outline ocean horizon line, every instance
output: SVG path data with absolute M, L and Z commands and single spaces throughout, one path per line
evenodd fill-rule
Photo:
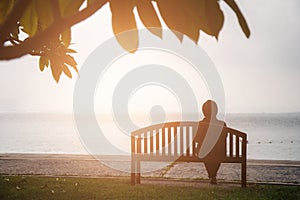
M 11 110 L 0 110 L 0 113 L 3 114 L 7 113 L 16 114 L 65 114 L 72 115 L 75 113 L 72 111 L 41 111 L 29 110 L 25 111 Z M 261 115 L 268 114 L 300 114 L 300 111 L 288 111 L 286 112 L 226 112 L 225 115 L 238 114 L 244 114 L 248 115 L 257 114 Z M 197 115 L 201 114 L 201 111 L 197 112 L 185 112 L 186 114 L 191 115 Z M 142 115 L 146 114 L 144 113 L 146 112 L 135 112 L 131 114 Z M 177 114 L 175 115 L 181 114 L 178 112 L 167 112 L 172 115 Z M 109 115 L 112 113 L 102 113 L 104 114 L 99 114 L 102 115 Z M 119 115 L 124 115 L 125 113 L 121 114 Z M 224 114 L 223 112 L 222 114 Z

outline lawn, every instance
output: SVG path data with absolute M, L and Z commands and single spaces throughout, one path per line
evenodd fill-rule
M 205 187 L 201 188 L 180 186 L 171 186 L 155 184 L 144 184 L 131 187 L 129 178 L 83 178 L 61 177 L 18 176 L 10 176 L 0 175 L 0 199 L 44 199 L 42 200 L 51 199 L 122 199 L 137 199 L 141 200 L 148 199 L 203 199 L 207 200 L 212 199 L 291 199 L 293 200 L 300 199 L 300 186 L 289 186 L 251 185 L 247 188 L 233 187 L 223 187 L 219 186 L 213 187 Z

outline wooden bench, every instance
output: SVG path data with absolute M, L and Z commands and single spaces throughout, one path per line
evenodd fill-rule
M 195 155 L 196 144 L 193 139 L 197 133 L 197 127 L 199 126 L 199 122 L 186 122 L 172 122 L 154 125 L 131 132 L 131 185 L 140 184 L 141 172 L 141 162 L 145 161 L 152 162 L 160 161 L 161 162 L 202 162 L 204 160 Z M 227 134 L 225 144 L 226 142 L 226 147 L 225 154 L 220 161 L 223 163 L 241 163 L 241 186 L 246 188 L 246 179 L 247 143 L 247 135 L 244 133 L 228 127 L 224 127 L 222 134 Z

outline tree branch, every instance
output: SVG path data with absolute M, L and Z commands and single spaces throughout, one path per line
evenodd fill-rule
M 99 0 L 92 3 L 92 4 L 75 14 L 69 17 L 63 18 L 60 20 L 55 22 L 43 31 L 39 33 L 33 37 L 30 37 L 24 40 L 21 44 L 13 46 L 4 46 L 0 47 L 0 60 L 8 60 L 18 58 L 23 56 L 27 54 L 30 54 L 33 49 L 36 49 L 44 45 L 51 39 L 52 39 L 67 28 L 76 24 L 84 20 L 92 15 L 102 7 L 109 0 Z
M 0 27 L 0 43 L 2 46 L 9 35 L 11 31 L 17 23 L 17 21 L 21 18 L 27 7 L 31 1 L 32 0 L 18 0 L 15 4 L 12 11 L 10 12 L 6 18 L 6 19 Z
M 236 0 L 224 0 L 227 4 L 235 13 L 238 19 L 238 21 L 243 31 L 247 38 L 251 37 L 250 36 L 250 30 L 246 21 L 243 15 L 235 1 Z
M 59 4 L 58 0 L 52 0 L 51 3 L 52 10 L 54 18 L 54 21 L 60 20 L 61 18 L 61 16 Z

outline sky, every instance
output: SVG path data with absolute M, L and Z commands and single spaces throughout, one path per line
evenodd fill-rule
M 226 98 L 226 113 L 266 113 L 289 112 L 300 112 L 300 94 L 299 90 L 300 80 L 300 59 L 299 55 L 300 49 L 300 12 L 300 0 L 294 0 L 283 1 L 277 0 L 236 0 L 240 7 L 250 27 L 251 33 L 250 39 L 245 38 L 234 14 L 224 3 L 220 4 L 225 14 L 225 22 L 218 41 L 213 38 L 202 33 L 198 44 L 202 47 L 213 61 L 222 80 Z M 58 85 L 52 77 L 50 68 L 40 72 L 37 57 L 25 56 L 18 59 L 0 62 L 0 111 L 27 112 L 72 112 L 74 85 L 78 77 L 75 72 L 72 80 L 63 75 Z M 72 28 L 72 48 L 79 52 L 75 55 L 79 70 L 92 51 L 98 46 L 113 36 L 111 24 L 111 16 L 108 4 L 91 17 Z

